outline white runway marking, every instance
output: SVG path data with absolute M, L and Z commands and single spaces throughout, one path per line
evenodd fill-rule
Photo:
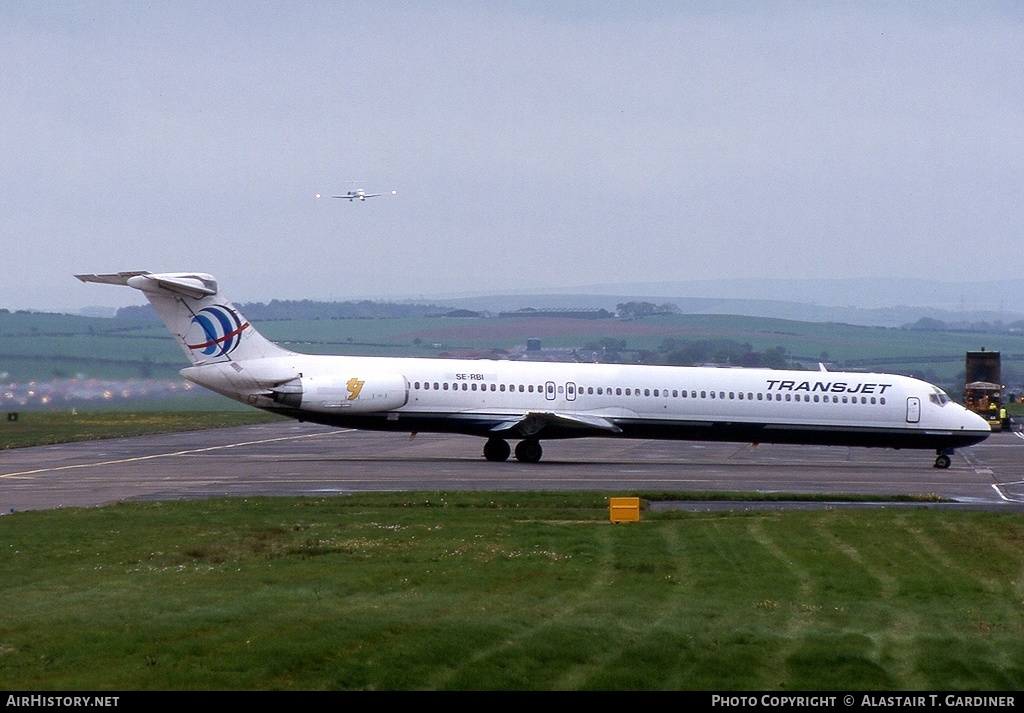
M 1015 483 L 992 484 L 992 487 L 1003 501 L 1010 502 L 1019 503 L 1024 501 L 1009 496 L 1004 493 L 1001 486 L 1008 485 L 1021 485 L 1022 481 L 1019 481 Z
M 25 477 L 46 473 L 77 469 L 137 462 L 155 459 L 196 454 L 239 447 L 284 441 L 336 435 L 353 432 L 353 429 L 344 429 L 327 432 L 297 435 L 272 438 L 219 445 L 210 447 L 147 455 L 121 459 L 59 466 L 5 474 L 0 474 L 0 479 Z

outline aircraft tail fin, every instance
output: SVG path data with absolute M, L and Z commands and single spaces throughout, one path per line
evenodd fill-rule
M 221 295 L 216 280 L 210 275 L 203 273 L 167 273 L 155 274 L 142 271 L 105 274 L 89 274 L 75 275 L 80 281 L 130 286 L 143 292 L 193 365 L 200 365 L 286 355 L 291 352 L 271 342 L 258 333 L 230 302 Z

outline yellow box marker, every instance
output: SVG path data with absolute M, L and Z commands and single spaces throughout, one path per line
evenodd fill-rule
M 627 522 L 635 522 L 640 520 L 640 498 L 636 497 L 612 497 L 610 500 L 610 519 L 612 523 Z

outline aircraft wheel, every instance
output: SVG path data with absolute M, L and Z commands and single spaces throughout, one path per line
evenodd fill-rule
M 484 446 L 483 454 L 488 461 L 497 462 L 501 462 L 505 461 L 509 458 L 511 451 L 509 444 L 505 440 L 499 439 L 489 439 Z
M 515 451 L 515 456 L 518 461 L 526 463 L 535 463 L 540 461 L 543 452 L 540 442 L 535 439 L 525 439 L 517 444 Z
M 949 456 L 944 454 L 938 455 L 934 464 L 934 468 L 945 469 L 949 468 L 951 464 L 951 460 Z

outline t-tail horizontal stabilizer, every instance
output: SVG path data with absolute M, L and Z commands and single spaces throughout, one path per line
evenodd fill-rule
M 292 353 L 263 338 L 219 291 L 217 282 L 211 275 L 203 273 L 151 273 L 144 271 L 75 275 L 80 281 L 129 286 L 143 292 L 193 365 L 201 365 L 287 355 Z
M 92 282 L 130 286 L 146 293 L 158 293 L 166 291 L 197 299 L 217 294 L 217 281 L 211 275 L 196 273 L 178 273 L 154 274 L 143 271 L 106 274 L 87 274 L 74 276 L 84 282 Z

